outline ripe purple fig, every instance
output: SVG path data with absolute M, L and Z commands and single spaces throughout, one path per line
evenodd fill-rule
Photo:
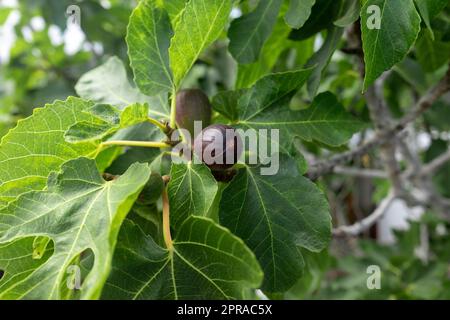
M 219 124 L 214 124 L 202 130 L 201 134 L 197 136 L 194 142 L 194 154 L 213 171 L 220 171 L 230 169 L 238 160 L 242 152 L 242 141 L 233 128 L 227 125 Z
M 208 98 L 204 92 L 198 89 L 186 89 L 178 92 L 176 98 L 176 121 L 178 128 L 185 129 L 190 132 L 192 139 L 194 139 L 194 121 L 202 121 L 202 127 L 205 127 L 209 125 L 211 121 L 212 108 Z

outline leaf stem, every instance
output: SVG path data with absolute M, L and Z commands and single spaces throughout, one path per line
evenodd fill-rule
M 172 92 L 171 107 L 170 122 L 170 126 L 171 128 L 175 128 L 176 126 L 176 90 L 175 88 Z
M 172 251 L 173 247 L 173 243 L 170 230 L 170 208 L 167 190 L 166 186 L 163 190 L 162 196 L 163 206 L 163 236 L 166 246 L 166 248 L 170 251 Z
M 164 142 L 146 141 L 135 141 L 123 140 L 119 140 L 117 141 L 106 141 L 102 143 L 101 142 L 101 146 L 111 146 L 109 145 L 128 146 L 145 147 L 154 148 L 165 148 L 170 147 L 170 145 Z
M 147 121 L 152 124 L 156 126 L 161 130 L 164 132 L 165 132 L 167 128 L 166 127 L 164 124 L 157 120 L 153 118 L 149 117 L 148 117 Z

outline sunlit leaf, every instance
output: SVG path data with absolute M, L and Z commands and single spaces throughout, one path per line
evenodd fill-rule
M 368 0 L 362 9 L 361 14 L 361 19 L 362 37 L 366 72 L 364 83 L 364 89 L 367 89 L 384 71 L 388 70 L 403 59 L 417 39 L 420 29 L 420 22 L 421 20 L 412 0 Z M 367 10 L 372 6 L 376 6 L 377 10 L 373 12 Z M 379 16 L 375 15 L 377 11 L 381 14 Z M 379 22 L 379 30 L 377 23 Z
M 174 29 L 175 34 L 171 41 L 169 50 L 170 64 L 173 73 L 174 83 L 177 88 L 204 49 L 219 37 L 225 26 L 228 21 L 228 17 L 231 10 L 232 1 L 226 0 L 198 0 L 194 1 L 190 0 L 187 4 L 181 15 L 180 19 Z
M 135 82 L 142 92 L 150 96 L 172 91 L 174 86 L 171 71 L 169 67 L 169 57 L 168 50 L 173 33 L 168 14 L 165 10 L 156 6 L 154 0 L 142 0 L 132 13 L 128 27 L 126 40 L 128 47 L 128 53 L 134 74 Z
M 81 297 L 86 299 L 98 297 L 111 268 L 111 262 L 120 226 L 130 208 L 149 177 L 150 171 L 147 165 L 137 164 L 130 167 L 125 174 L 115 180 L 107 182 L 99 175 L 94 160 L 79 158 L 63 164 L 60 174 L 51 176 L 46 190 L 27 193 L 0 210 L 0 245 L 13 242 L 25 237 L 37 235 L 50 237 L 54 244 L 54 252 L 45 263 L 41 264 L 25 277 L 12 280 L 0 291 L 0 297 L 10 299 L 56 299 L 61 298 L 60 286 L 73 260 L 86 250 L 91 249 L 95 256 L 95 261 L 91 271 L 83 282 L 81 289 Z M 20 270 L 8 270 L 15 275 Z M 30 247 L 30 254 L 34 251 Z

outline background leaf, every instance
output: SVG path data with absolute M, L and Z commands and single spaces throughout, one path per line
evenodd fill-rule
M 317 93 L 321 82 L 322 76 L 326 69 L 334 53 L 338 46 L 344 32 L 344 28 L 336 27 L 334 26 L 329 28 L 326 38 L 322 46 L 308 61 L 305 66 L 306 68 L 315 67 L 308 81 L 307 87 L 310 98 L 313 99 Z
M 10 14 L 13 9 L 11 8 L 3 7 L 1 8 L 0 9 L 0 25 L 3 25 L 6 21 L 8 18 Z
M 333 94 L 327 92 L 317 96 L 310 107 L 304 110 L 293 110 L 289 108 L 289 103 L 294 94 L 306 81 L 313 69 L 302 70 L 268 75 L 259 80 L 252 88 L 233 92 L 220 93 L 213 101 L 213 107 L 219 112 L 224 111 L 224 115 L 233 116 L 232 123 L 240 129 L 280 129 L 280 146 L 282 151 L 289 153 L 294 138 L 298 137 L 307 141 L 317 141 L 330 146 L 338 146 L 347 142 L 353 135 L 365 126 L 346 111 Z
M 433 30 L 431 26 L 431 20 L 443 10 L 449 4 L 448 0 L 414 0 L 419 12 L 425 23 L 431 35 L 431 38 L 434 39 L 434 35 Z
M 228 36 L 230 40 L 229 50 L 232 55 L 239 63 L 244 64 L 255 62 L 258 58 L 261 50 L 265 42 L 271 33 L 276 21 L 277 16 L 283 1 L 281 0 L 268 0 L 266 1 L 260 1 L 254 11 L 239 18 L 232 21 L 228 32 Z
M 427 29 L 423 29 L 416 44 L 416 50 L 417 58 L 420 64 L 426 72 L 432 72 L 438 69 L 444 65 L 450 58 L 450 43 L 442 41 L 440 35 L 436 34 L 438 37 L 434 37 L 431 31 Z
M 263 76 L 270 72 L 278 60 L 281 53 L 290 46 L 290 41 L 286 40 L 291 29 L 286 24 L 284 20 L 284 14 L 286 13 L 287 7 L 283 5 L 280 10 L 277 20 L 274 26 L 273 31 L 263 46 L 260 53 L 258 61 L 250 64 L 238 64 L 238 72 L 235 87 L 238 88 L 246 88 L 252 85 Z
M 311 14 L 311 10 L 316 1 L 317 0 L 290 0 L 288 12 L 286 13 L 285 18 L 286 23 L 292 28 L 297 29 L 303 26 L 308 19 Z
M 293 40 L 299 41 L 307 39 L 313 36 L 319 32 L 326 29 L 332 25 L 334 20 L 339 15 L 342 3 L 341 0 L 328 1 L 330 0 L 316 0 L 308 19 L 301 28 L 296 30 L 292 30 L 292 31 L 289 37 Z
M 360 16 L 361 6 L 360 0 L 343 0 L 344 7 L 342 8 L 341 13 L 341 14 L 333 24 L 339 27 L 346 27 L 352 24 L 357 21 Z
M 178 23 L 175 27 L 175 34 L 171 41 L 169 50 L 170 64 L 173 74 L 175 87 L 178 87 L 185 76 L 197 59 L 202 51 L 218 38 L 226 25 L 231 9 L 232 1 L 226 0 L 195 0 L 197 1 L 190 0 L 187 4 Z

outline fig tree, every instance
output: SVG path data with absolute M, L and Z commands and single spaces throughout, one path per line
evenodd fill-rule
M 233 128 L 227 125 L 219 124 L 214 124 L 202 130 L 201 134 L 198 135 L 194 141 L 194 152 L 199 159 L 204 163 L 213 171 L 222 171 L 231 168 L 238 160 L 242 152 L 242 142 L 240 137 L 238 136 Z
M 178 127 L 189 131 L 191 135 L 192 139 L 194 139 L 194 121 L 202 121 L 202 126 L 207 127 L 211 121 L 212 108 L 208 98 L 204 92 L 198 89 L 187 89 L 179 91 L 176 97 L 176 122 Z

